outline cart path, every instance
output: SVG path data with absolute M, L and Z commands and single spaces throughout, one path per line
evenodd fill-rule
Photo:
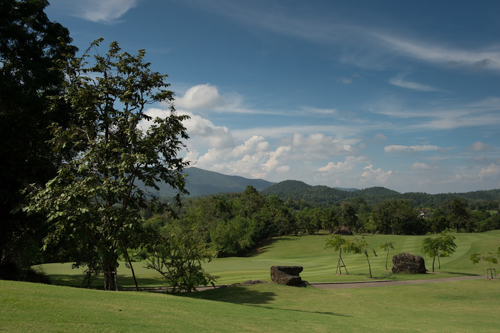
M 345 289 L 356 288 L 377 287 L 381 287 L 399 285 L 422 284 L 443 282 L 458 281 L 467 280 L 486 279 L 486 276 L 460 276 L 462 277 L 439 278 L 434 279 L 416 280 L 397 281 L 387 280 L 367 281 L 351 282 L 329 283 L 310 283 L 310 285 L 316 288 L 323 289 Z

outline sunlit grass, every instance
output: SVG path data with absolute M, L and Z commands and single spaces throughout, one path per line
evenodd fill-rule
M 350 275 L 335 275 L 338 254 L 331 249 L 325 248 L 325 242 L 331 235 L 315 235 L 298 237 L 284 237 L 261 247 L 261 252 L 254 251 L 252 255 L 242 257 L 218 258 L 204 265 L 205 269 L 212 274 L 220 276 L 216 284 L 229 284 L 254 279 L 270 281 L 270 267 L 274 265 L 297 265 L 305 267 L 300 276 L 305 280 L 311 282 L 334 282 L 366 280 L 368 275 L 368 269 L 365 255 L 344 254 L 343 258 Z M 390 250 L 389 261 L 389 269 L 392 265 L 391 259 L 393 255 L 403 252 L 422 255 L 426 261 L 426 266 L 430 270 L 432 259 L 423 255 L 420 250 L 421 243 L 425 236 L 364 235 L 368 242 L 377 251 L 378 257 L 370 256 L 374 279 L 387 279 L 400 280 L 450 277 L 460 275 L 486 275 L 486 262 L 474 266 L 468 259 L 471 253 L 496 250 L 500 244 L 500 230 L 483 233 L 463 234 L 455 234 L 457 246 L 456 252 L 450 258 L 441 258 L 441 270 L 437 269 L 438 265 L 436 261 L 436 273 L 423 275 L 392 275 L 390 271 L 385 270 L 386 253 L 379 249 L 379 244 L 389 241 L 395 242 L 395 250 Z M 80 286 L 83 275 L 83 269 L 71 270 L 71 264 L 46 264 L 40 267 L 52 278 L 53 283 L 58 284 Z M 156 272 L 146 269 L 142 263 L 136 262 L 134 267 L 141 287 L 164 286 L 162 279 Z M 123 287 L 134 287 L 131 271 L 122 263 L 119 268 L 118 284 Z M 96 280 L 94 286 L 102 286 L 102 280 Z
M 119 332 L 328 332 L 336 331 L 353 332 L 498 332 L 498 311 L 500 304 L 498 293 L 500 281 L 476 280 L 429 284 L 334 290 L 323 290 L 312 287 L 302 288 L 265 284 L 224 288 L 195 293 L 188 297 L 144 292 L 112 292 L 8 281 L 0 281 L 0 331 L 19 332 L 102 332 L 106 331 Z

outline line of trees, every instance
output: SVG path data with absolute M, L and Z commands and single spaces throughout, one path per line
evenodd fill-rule
M 284 201 L 273 195 L 266 197 L 250 185 L 244 192 L 224 195 L 216 195 L 186 200 L 175 218 L 170 215 L 156 216 L 146 213 L 147 224 L 156 224 L 160 229 L 179 220 L 184 221 L 205 231 L 206 241 L 215 251 L 217 256 L 230 256 L 242 254 L 250 250 L 258 243 L 275 236 L 292 235 L 310 235 L 322 232 L 342 234 L 371 233 L 402 235 L 420 235 L 428 233 L 440 233 L 452 228 L 462 232 L 491 230 L 500 228 L 500 215 L 492 213 L 479 220 L 474 219 L 474 214 L 462 199 L 453 199 L 443 208 L 429 212 L 424 217 L 421 211 L 411 206 L 409 202 L 404 200 L 388 200 L 371 207 L 360 198 L 335 206 L 329 207 L 319 206 L 315 207 L 302 200 L 297 201 L 289 199 Z

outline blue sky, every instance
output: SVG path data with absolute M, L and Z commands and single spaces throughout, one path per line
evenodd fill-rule
M 223 173 L 278 182 L 289 179 L 300 180 L 312 185 L 364 188 L 382 186 L 401 192 L 448 193 L 500 188 L 500 1 L 379 1 L 209 0 L 52 0 L 46 11 L 51 20 L 59 22 L 69 29 L 75 45 L 83 50 L 95 39 L 103 36 L 106 45 L 115 40 L 130 54 L 144 48 L 154 70 L 169 74 L 169 80 L 176 95 L 176 112 L 190 115 L 191 119 L 185 122 L 190 138 L 185 156 L 197 167 Z M 167 106 L 159 104 L 147 111 L 150 115 L 164 116 Z

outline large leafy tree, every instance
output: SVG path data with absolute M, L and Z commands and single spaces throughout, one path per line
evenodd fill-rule
M 65 47 L 60 42 L 70 44 L 69 31 L 61 25 L 50 21 L 43 11 L 48 4 L 47 0 L 1 0 L 0 5 L 0 195 L 0 278 L 23 278 L 15 272 L 21 272 L 32 264 L 40 247 L 42 221 L 38 215 L 29 217 L 15 209 L 24 200 L 20 190 L 30 183 L 44 183 L 55 175 L 58 160 L 47 144 L 51 136 L 47 126 L 56 121 L 61 126 L 68 122 L 71 113 L 65 108 L 49 108 L 47 96 L 58 94 L 64 77 L 61 71 L 54 68 L 54 60 L 60 60 L 75 53 L 75 48 Z
M 451 227 L 455 228 L 457 232 L 464 230 L 467 232 L 472 232 L 473 228 L 470 210 L 467 203 L 463 198 L 455 198 L 447 204 L 448 219 L 450 222 Z
M 376 205 L 372 213 L 373 221 L 380 233 L 398 235 L 408 235 L 423 234 L 425 230 L 425 226 L 423 220 L 419 218 L 419 214 L 417 210 L 411 206 L 409 202 L 405 200 L 388 200 Z
M 176 114 L 173 105 L 173 93 L 167 89 L 169 85 L 165 81 L 167 76 L 151 70 L 143 49 L 136 56 L 122 51 L 116 42 L 111 43 L 109 50 L 105 55 L 99 54 L 99 39 L 80 57 L 72 57 L 67 61 L 59 61 L 59 65 L 66 77 L 63 93 L 53 98 L 53 106 L 69 104 L 77 115 L 68 128 L 55 125 L 51 128 L 54 136 L 50 143 L 57 153 L 69 156 L 60 167 L 56 176 L 40 188 L 35 188 L 31 194 L 31 204 L 24 209 L 30 212 L 43 212 L 50 224 L 50 232 L 46 239 L 46 244 L 58 243 L 63 239 L 74 239 L 74 244 L 82 249 L 77 264 L 89 265 L 90 271 L 104 273 L 104 288 L 110 290 L 118 288 L 116 280 L 119 255 L 128 249 L 141 245 L 142 223 L 139 211 L 143 209 L 160 210 L 162 205 L 137 186 L 138 181 L 157 190 L 156 182 L 163 181 L 178 190 L 178 197 L 185 192 L 185 181 L 181 172 L 188 163 L 176 155 L 184 146 L 182 140 L 189 139 L 182 122 L 187 117 Z M 146 108 L 148 104 L 161 101 L 170 103 L 170 113 L 164 118 L 153 118 L 147 115 Z

